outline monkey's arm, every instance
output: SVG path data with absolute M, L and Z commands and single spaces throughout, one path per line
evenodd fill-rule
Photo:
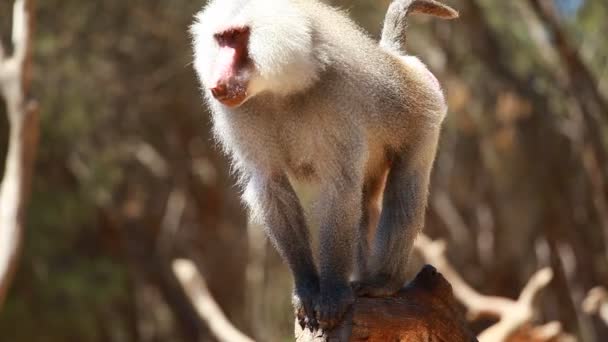
M 353 269 L 355 246 L 356 229 L 361 218 L 362 176 L 356 160 L 352 158 L 341 161 L 334 165 L 340 165 L 334 170 L 325 170 L 330 174 L 335 171 L 327 185 L 322 185 L 323 193 L 318 202 L 317 212 L 320 220 L 320 256 L 319 260 L 321 295 L 317 308 L 319 320 L 324 326 L 331 327 L 338 323 L 344 313 L 354 301 L 354 296 L 349 281 L 350 275 Z
M 249 177 L 249 181 L 245 193 L 245 200 L 249 206 L 254 220 L 260 223 L 265 227 L 267 234 L 271 241 L 291 270 L 294 278 L 295 287 L 293 300 L 297 315 L 302 325 L 316 326 L 314 311 L 314 304 L 319 292 L 319 283 L 318 276 L 310 248 L 309 233 L 301 205 L 287 177 L 283 174 L 267 174 L 260 172 L 256 172 Z

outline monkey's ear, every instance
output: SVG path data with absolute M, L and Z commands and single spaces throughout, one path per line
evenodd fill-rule
M 459 17 L 459 13 L 452 8 L 444 4 L 434 0 L 415 0 L 411 5 L 409 9 L 409 13 L 422 13 L 439 17 L 443 19 L 454 19 Z

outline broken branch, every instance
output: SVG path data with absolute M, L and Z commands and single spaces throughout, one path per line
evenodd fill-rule
M 20 247 L 25 218 L 25 207 L 28 199 L 39 132 L 38 111 L 36 103 L 29 99 L 29 73 L 31 62 L 31 53 L 33 18 L 32 10 L 33 6 L 31 0 L 16 0 L 14 4 L 14 16 L 12 32 L 14 51 L 13 56 L 7 57 L 3 48 L 0 48 L 0 90 L 6 104 L 9 126 L 8 148 L 3 178 L 0 187 L 0 307 L 3 302 L 16 267 L 18 252 Z

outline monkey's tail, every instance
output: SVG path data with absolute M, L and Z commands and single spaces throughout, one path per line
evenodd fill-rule
M 384 48 L 398 53 L 402 55 L 406 53 L 405 48 L 407 24 L 407 15 L 414 13 L 421 13 L 435 16 L 444 19 L 453 19 L 459 16 L 457 11 L 446 5 L 434 0 L 396 0 L 391 3 L 388 9 L 385 19 L 380 44 Z

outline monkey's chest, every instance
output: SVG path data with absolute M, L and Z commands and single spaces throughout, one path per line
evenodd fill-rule
M 327 160 L 326 152 L 327 154 L 328 147 L 324 145 L 322 137 L 315 137 L 311 135 L 303 135 L 301 131 L 293 134 L 291 137 L 281 138 L 277 139 L 277 147 L 281 152 L 281 164 L 284 169 L 292 179 L 302 182 L 308 182 L 315 181 L 318 177 L 323 160 Z
M 327 139 L 327 134 L 322 127 L 306 122 L 293 122 L 289 120 L 249 120 L 241 122 L 232 122 L 216 123 L 219 135 L 224 145 L 228 147 L 237 161 L 255 169 L 278 170 L 288 173 L 291 178 L 305 181 L 315 179 L 319 169 L 319 164 L 329 159 L 327 155 L 331 148 Z
M 357 141 L 361 139 L 361 133 L 354 128 L 356 124 L 348 115 L 322 108 L 315 110 L 307 108 L 295 111 L 270 109 L 239 113 L 235 115 L 222 115 L 217 126 L 219 135 L 227 135 L 224 140 L 233 152 L 238 162 L 257 171 L 262 170 L 287 173 L 291 179 L 309 183 L 325 183 L 322 178 L 339 171 L 339 166 L 345 158 L 356 153 L 352 150 L 359 148 Z

